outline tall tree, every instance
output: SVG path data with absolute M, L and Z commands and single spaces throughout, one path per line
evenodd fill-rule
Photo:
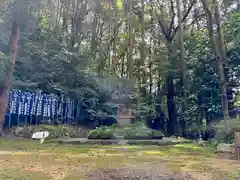
M 159 26 L 161 30 L 162 35 L 165 40 L 165 45 L 167 49 L 167 59 L 170 63 L 175 57 L 175 53 L 176 45 L 174 41 L 176 35 L 179 30 L 180 26 L 182 26 L 182 23 L 185 22 L 191 11 L 196 2 L 195 0 L 189 2 L 189 5 L 181 19 L 181 23 L 177 25 L 175 23 L 176 14 L 175 5 L 174 1 L 171 0 L 169 3 L 165 2 L 160 3 L 158 0 L 159 7 L 161 8 L 161 14 L 157 14 L 157 10 L 155 8 L 155 12 L 157 15 L 157 21 Z M 174 102 L 175 93 L 173 79 L 174 81 L 173 75 L 171 71 L 169 71 L 167 76 L 166 79 L 167 97 L 168 111 L 168 133 L 170 134 L 174 134 L 177 121 L 176 123 L 177 117 L 176 106 Z M 169 17 L 165 17 L 163 16 L 164 12 L 170 12 L 169 14 L 171 21 L 169 22 L 165 19 L 169 19 Z M 182 48 L 182 53 L 184 53 L 183 50 Z M 153 0 L 152 3 L 154 3 Z M 164 9 L 167 8 L 169 9 Z
M 223 113 L 224 121 L 226 129 L 228 129 L 228 121 L 230 120 L 229 113 L 227 95 L 226 80 L 224 72 L 224 62 L 226 62 L 226 56 L 224 38 L 221 25 L 220 18 L 219 5 L 217 1 L 215 0 L 212 1 L 212 5 L 215 7 L 212 12 L 211 5 L 208 1 L 204 0 L 202 0 L 203 7 L 205 11 L 207 18 L 207 25 L 208 29 L 209 37 L 211 41 L 212 47 L 216 60 L 218 72 L 220 79 L 221 97 L 221 101 Z M 216 34 L 214 31 L 214 24 L 215 26 L 214 20 L 216 22 L 217 30 Z
M 180 67 L 181 75 L 180 79 L 182 88 L 182 93 L 181 93 L 183 97 L 182 108 L 182 113 L 184 113 L 185 112 L 188 99 L 188 85 L 186 64 L 184 56 L 184 37 L 183 33 L 184 33 L 181 11 L 181 4 L 182 4 L 180 0 L 176 0 L 177 15 L 179 31 L 178 32 L 178 43 L 180 51 Z M 185 132 L 185 123 L 183 118 L 181 118 L 182 131 Z M 184 9 L 187 7 L 183 6 L 185 7 Z
M 16 61 L 17 54 L 18 50 L 18 46 L 20 35 L 20 27 L 21 19 L 20 14 L 23 12 L 24 8 L 23 6 L 26 5 L 24 1 L 19 1 L 14 3 L 14 6 L 12 14 L 13 19 L 12 22 L 12 30 L 10 38 L 9 47 L 10 47 L 9 52 L 11 59 L 11 63 L 7 71 L 7 79 L 4 86 L 0 88 L 0 131 L 2 134 L 3 136 L 3 132 L 2 130 L 5 118 L 7 108 L 8 100 L 8 96 L 10 88 L 11 88 L 13 76 L 13 73 Z

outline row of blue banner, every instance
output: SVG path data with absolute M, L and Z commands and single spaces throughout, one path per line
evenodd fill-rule
M 30 116 L 33 115 L 47 117 L 51 117 L 60 116 L 70 118 L 74 118 L 74 101 L 70 99 L 62 97 L 60 99 L 58 96 L 54 95 L 49 95 L 40 93 L 30 92 L 23 92 L 18 90 L 14 90 L 9 92 L 9 97 L 7 114 L 13 114 Z

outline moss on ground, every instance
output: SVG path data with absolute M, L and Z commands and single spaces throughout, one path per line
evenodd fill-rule
M 164 146 L 160 147 L 154 146 L 102 146 L 78 145 L 61 145 L 52 143 L 40 144 L 39 141 L 17 140 L 13 140 L 5 141 L 1 140 L 0 143 L 1 148 L 0 149 L 0 179 L 7 179 L 11 180 L 15 179 L 38 180 L 53 180 L 83 180 L 86 173 L 96 170 L 104 168 L 140 167 L 143 168 L 156 167 L 164 169 L 165 168 L 174 172 L 189 172 L 195 176 L 208 180 L 213 179 L 221 179 L 225 177 L 230 180 L 240 176 L 240 164 L 237 164 L 233 161 L 219 158 L 213 154 L 210 148 L 203 148 L 195 144 L 181 144 L 170 146 Z

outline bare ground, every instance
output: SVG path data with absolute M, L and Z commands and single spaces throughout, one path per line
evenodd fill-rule
M 153 169 L 149 170 L 139 169 L 124 168 L 120 169 L 103 169 L 93 172 L 89 173 L 87 177 L 88 180 L 94 180 L 98 179 L 99 180 L 198 180 L 190 175 L 191 174 L 185 173 L 167 173 L 162 171 L 162 169 Z

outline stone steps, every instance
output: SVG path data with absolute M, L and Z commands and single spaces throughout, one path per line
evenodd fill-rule
M 124 136 L 116 136 L 116 139 L 119 140 L 124 140 Z
M 114 133 L 117 139 L 122 140 L 124 139 L 124 130 L 120 128 L 116 128 L 115 131 L 115 133 Z

